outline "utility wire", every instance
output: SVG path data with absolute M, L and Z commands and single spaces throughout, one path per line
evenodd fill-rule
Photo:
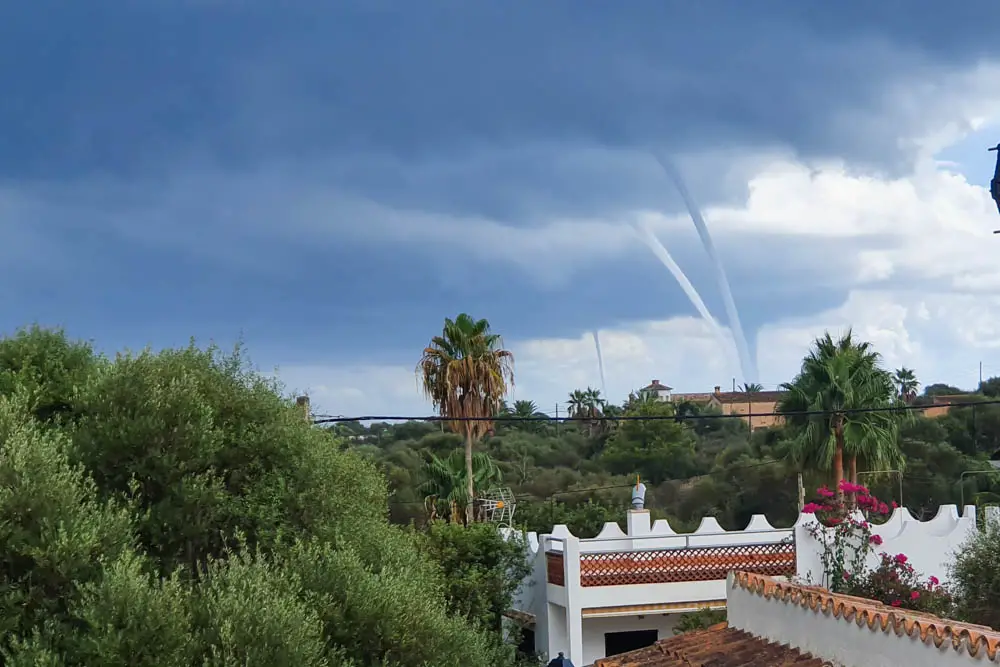
M 696 421 L 718 419 L 729 419 L 775 417 L 798 417 L 843 415 L 873 413 L 904 413 L 914 411 L 921 411 L 933 408 L 971 407 L 1000 404 L 1000 399 L 978 401 L 941 403 L 930 405 L 907 405 L 888 407 L 856 408 L 840 410 L 828 410 L 692 415 L 683 414 L 673 415 L 652 415 L 640 416 L 636 415 L 579 417 L 529 417 L 511 416 L 477 417 L 405 416 L 316 417 L 312 419 L 313 424 L 337 423 L 371 421 L 378 422 L 401 421 L 446 422 L 542 422 L 588 422 L 659 421 Z
M 700 479 L 769 466 L 787 463 L 783 460 L 775 459 L 742 466 L 734 466 L 711 471 L 707 473 L 681 478 L 665 480 L 663 484 L 684 483 Z M 635 483 L 608 485 L 562 491 L 552 493 L 545 499 L 571 494 L 605 490 L 635 488 Z M 515 498 L 542 500 L 533 494 L 525 492 L 513 494 Z M 424 504 L 420 501 L 397 501 L 388 503 L 392 505 Z

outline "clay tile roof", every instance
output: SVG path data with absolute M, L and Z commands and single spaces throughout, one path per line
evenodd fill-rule
M 876 601 L 832 593 L 822 588 L 792 584 L 771 577 L 736 571 L 733 575 L 734 585 L 771 600 L 801 607 L 804 611 L 817 612 L 825 616 L 828 622 L 848 622 L 871 631 L 917 638 L 926 645 L 929 638 L 935 647 L 940 648 L 946 644 L 958 652 L 967 652 L 970 657 L 977 658 L 982 651 L 990 661 L 995 661 L 1000 650 L 1000 633 L 988 627 L 955 622 L 924 613 L 919 613 L 891 607 Z
M 785 646 L 772 643 L 721 623 L 705 630 L 693 631 L 658 642 L 650 647 L 597 660 L 592 667 L 826 667 L 832 664 Z
M 667 386 L 654 379 L 650 384 L 643 388 L 643 391 L 668 391 L 672 390 L 672 387 Z

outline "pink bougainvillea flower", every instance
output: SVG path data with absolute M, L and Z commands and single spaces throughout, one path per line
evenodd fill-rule
M 899 607 L 901 604 L 902 603 L 898 600 L 894 600 L 891 602 L 891 606 L 895 607 Z
M 835 496 L 834 492 L 830 491 L 825 485 L 817 489 L 817 494 L 824 498 L 831 498 Z
M 842 480 L 839 485 L 840 490 L 845 493 L 867 495 L 869 494 L 869 490 L 864 486 L 852 483 L 846 480 Z
M 938 578 L 934 576 L 929 577 L 929 582 L 931 586 L 938 586 L 940 582 Z
M 883 541 L 880 535 L 874 534 L 869 537 L 869 542 L 874 545 L 877 546 L 881 545 Z
M 842 519 L 836 517 L 829 519 L 830 526 L 836 526 L 842 523 Z
M 802 513 L 811 514 L 817 512 L 824 511 L 826 508 L 822 505 L 815 503 L 811 502 L 804 505 L 802 509 Z
M 892 501 L 891 504 L 891 508 L 894 509 L 898 508 L 898 504 L 894 501 Z
M 913 600 L 917 600 L 920 596 L 920 595 L 919 591 L 915 590 L 911 592 L 910 599 Z
M 878 512 L 881 514 L 888 514 L 889 512 L 889 508 L 887 504 L 883 502 L 879 504 Z
M 907 563 L 908 557 L 901 553 L 896 555 L 894 559 L 896 563 L 900 564 L 901 565 Z

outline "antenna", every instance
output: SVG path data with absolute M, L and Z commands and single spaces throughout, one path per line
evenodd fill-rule
M 477 500 L 484 514 L 486 520 L 499 526 L 513 529 L 513 518 L 516 507 L 516 499 L 510 488 L 502 487 L 486 491 Z

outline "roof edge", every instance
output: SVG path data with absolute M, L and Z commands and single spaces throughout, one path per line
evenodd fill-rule
M 927 614 L 894 608 L 873 600 L 832 593 L 823 588 L 784 582 L 772 577 L 744 572 L 733 572 L 731 585 L 768 599 L 794 605 L 848 622 L 853 622 L 859 627 L 867 626 L 870 630 L 887 634 L 905 635 L 923 642 L 930 638 L 938 649 L 948 640 L 956 652 L 966 651 L 971 658 L 977 658 L 983 650 L 990 660 L 995 660 L 1000 650 L 1000 634 L 991 628 L 952 621 Z

